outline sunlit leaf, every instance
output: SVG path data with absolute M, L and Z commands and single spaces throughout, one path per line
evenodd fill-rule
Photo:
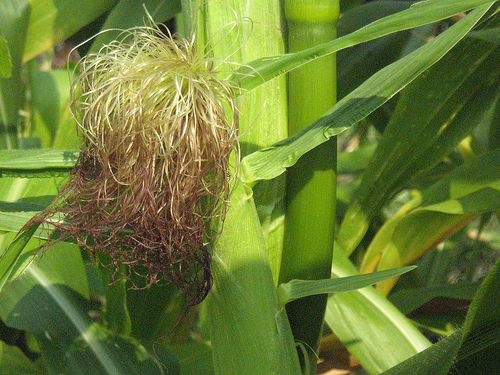
M 347 348 L 361 363 L 364 368 L 371 374 L 379 373 L 391 367 L 425 349 L 431 344 L 408 319 L 392 304 L 372 287 L 368 287 L 358 290 L 334 294 L 329 297 L 325 318 L 326 323 Z M 358 275 L 357 270 L 343 254 L 341 250 L 337 249 L 334 252 L 334 258 L 332 268 L 332 277 L 342 278 L 344 277 Z
M 105 0 L 101 1 L 85 0 L 76 2 L 71 0 L 51 1 L 53 0 L 30 0 L 30 5 L 29 25 L 27 29 L 26 44 L 24 47 L 23 61 L 27 62 L 42 52 L 52 48 L 58 43 L 63 41 L 108 10 L 116 3 L 116 0 Z
M 242 160 L 240 167 L 240 176 L 244 182 L 251 183 L 263 179 L 270 179 L 278 176 L 291 166 L 305 153 L 320 144 L 327 141 L 330 137 L 338 134 L 365 117 L 388 100 L 412 81 L 420 74 L 435 63 L 459 41 L 473 27 L 492 4 L 477 8 L 466 17 L 433 40 L 412 53 L 376 73 L 362 85 L 340 101 L 323 117 L 300 133 L 281 142 L 253 153 Z
M 405 267 L 397 269 L 383 271 L 365 275 L 350 276 L 341 278 L 318 280 L 292 280 L 289 282 L 280 284 L 277 291 L 280 304 L 283 305 L 294 300 L 312 295 L 337 293 L 350 291 L 366 287 L 387 279 L 401 275 L 414 269 L 416 267 Z
M 266 57 L 252 62 L 241 69 L 233 78 L 245 89 L 251 89 L 271 79 L 298 67 L 311 60 L 357 44 L 378 38 L 395 32 L 409 29 L 447 18 L 457 14 L 485 4 L 493 4 L 488 0 L 465 0 L 461 1 L 449 0 L 429 0 L 416 3 L 406 10 L 378 20 L 350 34 L 327 43 L 285 56 Z
M 68 151 L 44 149 L 36 150 L 0 150 L 0 171 L 3 175 L 12 176 L 27 177 L 31 175 L 35 177 L 42 175 L 51 176 L 57 175 L 61 173 L 68 173 L 74 166 L 78 158 L 79 153 L 75 151 Z

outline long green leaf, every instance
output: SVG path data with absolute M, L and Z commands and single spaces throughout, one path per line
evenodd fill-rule
M 421 204 L 413 207 L 410 212 L 394 215 L 379 231 L 368 248 L 361 268 L 362 272 L 371 272 L 376 269 L 381 270 L 397 267 L 409 264 L 420 257 L 439 243 L 463 227 L 480 214 L 490 211 L 500 210 L 500 174 L 498 167 L 500 160 L 500 149 L 479 156 L 462 165 L 422 193 Z M 378 284 L 378 289 L 383 293 L 388 293 L 395 280 Z
M 476 295 L 471 305 L 464 324 L 463 341 L 460 349 L 458 355 L 459 362 L 457 367 L 459 371 L 470 371 L 474 368 L 478 368 L 474 365 L 478 363 L 482 373 L 488 373 L 491 371 L 495 371 L 497 363 L 490 363 L 483 361 L 498 352 L 500 340 L 500 319 L 498 313 L 500 306 L 500 290 L 498 286 L 500 283 L 500 260 L 498 260 Z
M 143 290 L 127 290 L 127 308 L 132 324 L 132 335 L 142 342 L 148 343 L 152 343 L 164 336 L 166 343 L 171 339 L 182 341 L 187 339 L 171 331 L 182 315 L 185 305 L 181 304 L 185 301 L 182 294 L 172 285 L 152 285 L 149 289 Z M 183 319 L 189 322 L 188 318 Z
M 406 289 L 397 292 L 391 293 L 388 297 L 391 302 L 397 306 L 402 313 L 407 314 L 413 311 L 420 306 L 436 297 L 445 297 L 457 299 L 467 299 L 471 300 L 474 296 L 478 289 L 479 284 L 470 284 L 461 283 L 457 284 L 436 285 L 418 288 Z
M 19 172 L 27 172 L 31 171 L 36 172 L 55 170 L 67 171 L 74 167 L 80 153 L 73 151 L 50 150 L 46 149 L 44 150 L 4 150 L 0 151 L 0 171 L 12 173 Z
M 92 307 L 89 300 L 89 292 L 85 268 L 78 246 L 64 243 L 55 244 L 41 257 L 30 263 L 24 271 L 22 276 L 7 283 L 0 294 L 0 316 L 7 325 L 32 332 L 41 346 L 42 354 L 51 373 L 98 374 L 163 374 L 164 370 L 142 346 L 131 339 L 112 333 L 93 321 L 90 315 Z M 175 374 L 175 367 L 166 363 L 171 372 Z
M 15 346 L 8 345 L 3 342 L 0 342 L 0 366 L 3 375 L 17 375 L 21 374 L 26 375 L 46 375 L 46 373 L 32 361 L 26 357 L 19 347 Z
M 105 0 L 101 1 L 85 0 L 76 2 L 72 0 L 48 1 L 50 0 L 30 0 L 31 8 L 29 22 L 23 56 L 23 61 L 26 62 L 46 50 L 52 48 L 61 41 L 63 41 L 108 10 L 116 3 L 116 0 Z
M 60 179 L 44 179 L 0 178 L 0 210 L 7 220 L 6 224 L 11 227 L 9 230 L 22 227 L 36 211 L 40 210 L 45 206 L 49 204 L 55 194 Z M 24 248 L 37 230 L 37 226 L 34 226 L 27 231 L 21 234 L 16 238 L 14 233 L 0 232 L 0 274 L 1 286 L 14 275 L 17 270 L 23 269 L 22 262 L 26 261 L 25 251 Z M 35 241 L 40 244 L 38 240 Z
M 17 265 L 26 246 L 30 240 L 33 236 L 39 225 L 34 225 L 18 236 L 4 252 L 0 258 L 0 290 L 4 287 L 5 283 L 10 279 Z
M 358 359 L 369 374 L 378 374 L 423 350 L 431 344 L 399 310 L 373 288 L 369 287 L 349 292 L 334 294 L 329 297 L 325 319 L 326 323 L 354 356 Z M 332 278 L 344 277 L 358 275 L 357 271 L 350 261 L 345 257 L 340 249 L 336 248 L 334 252 L 334 258 L 332 270 Z
M 216 374 L 229 374 L 252 373 L 273 374 L 278 368 L 285 374 L 300 374 L 300 367 L 296 353 L 292 335 L 287 320 L 277 321 L 276 317 L 279 307 L 259 221 L 253 202 L 251 189 L 239 183 L 233 191 L 230 206 L 225 221 L 224 227 L 215 245 L 212 265 L 213 287 L 207 300 L 210 322 L 212 347 Z
M 374 22 L 353 33 L 333 41 L 292 54 L 281 56 L 267 57 L 254 61 L 241 69 L 233 78 L 245 89 L 251 89 L 271 79 L 298 67 L 313 59 L 335 52 L 348 47 L 400 31 L 409 29 L 444 19 L 479 6 L 493 2 L 486 0 L 427 0 L 412 5 L 409 9 L 381 19 Z
M 497 149 L 490 152 L 480 155 L 464 164 L 429 188 L 422 193 L 422 200 L 421 209 L 426 210 L 454 214 L 468 214 L 481 213 L 487 211 L 494 211 L 500 209 L 500 171 L 498 167 L 500 164 L 500 150 Z
M 411 180 L 434 167 L 455 148 L 460 141 L 468 135 L 486 114 L 498 95 L 500 70 L 497 63 L 499 52 L 498 46 L 492 43 L 478 41 L 467 37 L 438 62 L 414 81 L 405 89 L 387 126 L 377 149 L 356 192 L 346 215 L 346 219 L 339 232 L 339 240 L 347 251 L 351 252 L 364 233 L 359 228 L 366 229 L 370 218 L 399 190 L 411 183 Z M 491 19 L 492 24 L 498 23 L 498 17 Z M 357 228 L 356 236 L 350 229 Z
M 212 355 L 211 348 L 207 344 L 196 342 L 191 342 L 187 344 L 169 347 L 169 349 L 178 359 L 182 375 L 214 375 L 214 371 L 212 361 Z
M 396 33 L 341 50 L 337 54 L 338 84 L 338 99 L 342 98 L 364 82 L 368 78 L 382 68 L 388 65 L 401 57 L 401 53 L 408 41 L 414 33 L 409 30 Z M 412 4 L 411 2 L 391 1 L 380 1 L 369 2 L 353 9 L 342 15 L 337 25 L 338 37 L 343 37 L 358 30 L 375 21 L 404 10 L 408 9 Z M 422 37 L 419 32 L 418 37 Z
M 262 179 L 270 179 L 278 176 L 285 171 L 287 167 L 293 166 L 303 154 L 320 144 L 325 142 L 331 137 L 340 133 L 369 114 L 388 100 L 441 58 L 470 31 L 491 6 L 491 3 L 477 8 L 438 37 L 412 53 L 383 69 L 374 75 L 363 84 L 335 105 L 326 115 L 298 134 L 270 147 L 257 151 L 243 159 L 240 166 L 240 176 L 245 183 L 253 183 Z
M 282 306 L 291 301 L 312 295 L 337 293 L 350 291 L 366 287 L 387 279 L 401 275 L 414 269 L 415 266 L 377 272 L 365 275 L 359 275 L 333 279 L 315 280 L 292 280 L 289 282 L 280 284 L 277 291 L 279 301 Z
M 40 69 L 37 61 L 32 60 L 27 63 L 29 83 L 28 81 L 31 97 L 31 115 L 32 121 L 30 137 L 35 137 L 40 140 L 41 148 L 62 147 L 73 147 L 77 144 L 76 137 L 76 123 L 70 112 L 70 103 L 69 99 L 70 93 L 70 72 L 66 69 L 62 69 L 45 71 Z M 54 144 L 54 140 L 60 133 L 64 133 L 66 145 Z
M 457 330 L 456 332 L 435 344 L 427 349 L 408 359 L 396 366 L 382 373 L 382 375 L 405 375 L 409 374 L 416 375 L 447 375 L 455 359 L 455 357 L 460 345 L 462 334 L 461 330 Z

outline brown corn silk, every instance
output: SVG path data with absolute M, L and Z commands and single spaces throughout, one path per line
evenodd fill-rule
M 185 291 L 191 304 L 201 302 L 211 287 L 210 255 L 206 245 L 216 233 L 208 229 L 208 222 L 215 217 L 223 218 L 229 191 L 229 156 L 236 146 L 237 114 L 234 103 L 235 88 L 226 81 L 216 78 L 215 63 L 197 53 L 191 41 L 166 35 L 153 26 L 127 31 L 120 42 L 115 42 L 82 60 L 79 65 L 80 73 L 74 84 L 72 92 L 72 106 L 81 139 L 81 155 L 68 181 L 49 208 L 31 220 L 25 228 L 37 222 L 54 229 L 45 246 L 72 237 L 93 255 L 106 254 L 114 266 L 127 265 L 130 272 L 145 278 L 145 287 L 162 280 L 172 282 L 181 290 Z

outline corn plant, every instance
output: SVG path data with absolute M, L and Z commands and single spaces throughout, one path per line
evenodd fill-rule
M 348 350 L 369 374 L 401 374 L 496 373 L 496 364 L 487 359 L 498 349 L 499 263 L 476 275 L 482 256 L 491 255 L 490 265 L 496 260 L 500 178 L 498 144 L 499 94 L 498 2 L 482 0 L 429 0 L 420 2 L 311 0 L 143 1 L 57 2 L 0 0 L 0 120 L 2 125 L 0 160 L 0 302 L 1 374 L 315 374 L 318 356 L 339 355 L 339 345 Z M 468 309 L 454 311 L 454 317 L 425 314 L 425 309 L 444 298 L 463 301 Z M 450 278 L 467 246 L 468 266 L 452 283 Z M 54 66 L 68 42 L 80 46 L 72 52 L 68 46 L 60 68 Z M 175 34 L 155 24 L 175 20 Z M 438 339 L 434 345 L 427 339 L 432 332 Z

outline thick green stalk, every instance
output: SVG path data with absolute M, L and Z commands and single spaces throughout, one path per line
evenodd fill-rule
M 336 139 L 333 138 L 303 156 L 299 160 L 288 172 L 287 183 L 287 196 L 285 226 L 285 237 L 279 281 L 286 282 L 292 279 L 324 279 L 330 277 L 335 226 L 336 172 Z M 336 82 L 335 55 L 330 55 L 299 68 L 289 74 L 289 133 L 294 134 L 315 121 L 334 105 L 336 98 Z M 338 17 L 338 1 L 332 0 L 309 1 L 305 0 L 291 0 L 284 3 L 288 27 L 288 44 L 289 52 L 296 52 L 334 39 L 336 35 L 335 24 Z M 317 350 L 322 327 L 327 299 L 325 295 L 304 298 L 287 304 L 287 311 L 295 339 L 304 344 L 309 349 Z M 314 373 L 316 357 L 313 353 L 309 353 L 310 371 Z

